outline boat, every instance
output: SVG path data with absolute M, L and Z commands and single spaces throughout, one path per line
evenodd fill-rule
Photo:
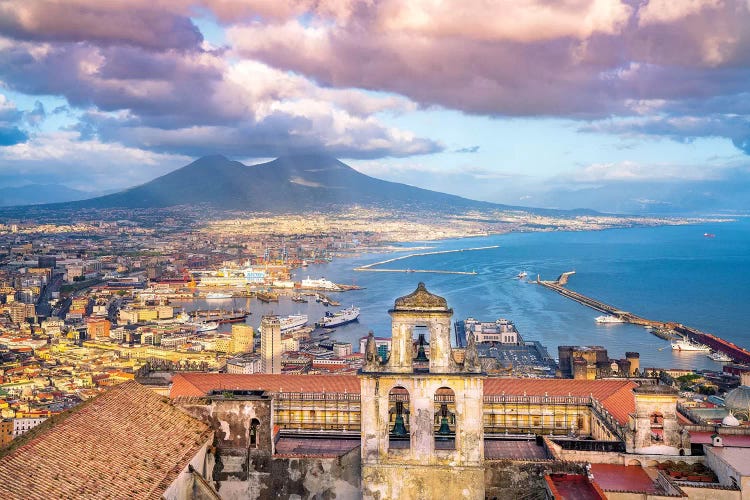
M 301 327 L 307 324 L 308 320 L 308 315 L 297 314 L 299 315 L 291 315 L 284 317 L 280 318 L 281 332 Z
M 197 310 L 189 313 L 191 317 L 206 321 L 217 322 L 218 324 L 231 323 L 235 323 L 245 321 L 246 317 L 250 314 L 248 311 L 242 309 L 229 311 L 220 309 L 213 309 L 209 310 Z
M 625 321 L 619 317 L 611 315 L 603 315 L 595 318 L 596 323 L 604 324 L 617 323 L 624 323 Z
M 183 323 L 186 327 L 194 329 L 196 333 L 202 333 L 210 331 L 218 330 L 219 323 L 217 322 L 190 321 Z
M 330 328 L 340 326 L 357 320 L 360 313 L 360 308 L 353 306 L 334 313 L 327 311 L 323 317 L 315 324 L 318 327 Z
M 265 303 L 274 302 L 278 302 L 279 298 L 278 294 L 267 292 L 269 293 L 263 292 L 259 292 L 256 294 L 256 298 L 260 301 Z
M 704 233 L 704 237 L 707 238 L 715 238 L 715 234 L 711 233 Z
M 712 349 L 702 344 L 696 343 L 686 339 L 676 340 L 671 342 L 672 350 L 685 351 L 708 352 Z
M 207 294 L 206 295 L 205 299 L 225 299 L 232 298 L 232 294 L 231 293 L 219 292 L 211 292 Z
M 721 362 L 729 362 L 733 361 L 732 358 L 725 354 L 721 352 L 716 351 L 707 355 L 708 357 L 714 361 Z
M 516 277 L 518 280 L 523 279 L 527 277 L 528 275 L 529 274 L 525 271 L 521 271 Z
M 295 294 L 297 295 L 293 295 L 291 299 L 293 302 L 300 303 L 308 303 L 308 300 L 304 298 L 301 294 Z

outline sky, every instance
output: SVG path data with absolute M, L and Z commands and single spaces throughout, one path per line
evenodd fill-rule
M 288 153 L 325 150 L 368 175 L 479 199 L 517 205 L 567 207 L 585 203 L 614 210 L 638 203 L 648 207 L 675 201 L 662 195 L 706 185 L 717 191 L 750 185 L 750 0 L 333 0 L 0 0 L 0 188 L 36 183 L 55 184 L 94 193 L 117 190 L 148 181 L 204 155 L 218 153 L 249 164 Z

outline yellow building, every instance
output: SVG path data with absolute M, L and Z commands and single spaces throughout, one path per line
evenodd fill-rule
M 242 323 L 237 323 L 232 325 L 232 340 L 231 353 L 240 353 L 253 352 L 254 348 L 254 329 L 249 325 Z

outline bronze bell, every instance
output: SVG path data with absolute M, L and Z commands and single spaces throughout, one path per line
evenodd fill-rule
M 392 432 L 394 436 L 402 437 L 408 434 L 404 424 L 404 420 L 403 416 L 399 414 L 395 418 L 395 423 Z
M 430 360 L 426 356 L 424 344 L 426 343 L 425 339 L 424 334 L 419 334 L 419 340 L 417 356 L 413 361 L 420 362 L 427 362 Z
M 438 431 L 438 435 L 443 436 L 448 436 L 452 433 L 449 426 L 448 419 L 445 415 L 441 418 L 441 422 L 440 427 Z

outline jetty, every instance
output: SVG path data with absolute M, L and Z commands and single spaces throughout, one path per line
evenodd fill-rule
M 409 268 L 403 269 L 383 269 L 377 267 L 390 263 L 415 257 L 455 253 L 474 251 L 478 251 L 499 248 L 499 245 L 476 247 L 470 248 L 414 253 L 402 256 L 396 257 L 357 267 L 353 271 L 368 272 L 388 272 L 411 273 L 455 274 L 458 275 L 476 275 L 476 271 L 435 270 L 431 269 L 413 269 Z
M 634 314 L 580 293 L 568 289 L 564 287 L 568 280 L 576 272 L 572 271 L 560 275 L 557 280 L 551 281 L 541 280 L 538 274 L 535 283 L 554 291 L 583 305 L 604 313 L 618 318 L 625 322 L 660 329 L 670 329 L 693 341 L 707 346 L 716 351 L 723 353 L 732 358 L 734 362 L 750 363 L 750 351 L 711 334 L 677 323 L 651 320 Z

